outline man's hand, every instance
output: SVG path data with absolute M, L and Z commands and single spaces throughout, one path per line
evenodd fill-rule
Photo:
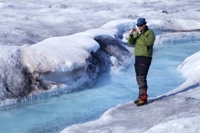
M 132 28 L 129 33 L 131 35 L 133 35 L 133 32 L 137 30 L 133 28 Z

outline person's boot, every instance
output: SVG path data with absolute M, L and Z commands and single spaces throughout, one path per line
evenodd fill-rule
M 141 100 L 139 96 L 134 102 L 136 104 Z
M 135 102 L 137 106 L 140 106 L 148 104 L 148 102 L 147 97 L 148 97 L 147 93 L 147 89 L 143 89 L 145 88 L 141 89 L 140 90 L 140 95 L 138 99 L 134 101 L 137 101 Z
M 140 87 L 139 89 L 139 94 L 138 98 L 133 102 L 136 104 L 141 100 L 140 97 Z M 140 82 L 140 76 L 136 76 L 136 79 L 138 86 Z
M 138 106 L 140 106 L 148 104 L 148 100 L 146 99 L 139 99 L 136 104 Z
M 143 89 L 139 88 L 139 94 L 138 98 L 133 102 L 136 104 L 141 103 L 141 101 L 147 99 L 147 95 L 146 92 L 147 94 L 147 89 Z M 142 98 L 143 98 L 143 99 L 142 100 Z

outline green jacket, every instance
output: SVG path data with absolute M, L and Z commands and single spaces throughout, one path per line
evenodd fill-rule
M 132 35 L 129 35 L 128 42 L 130 45 L 135 46 L 135 51 L 134 49 L 135 56 L 141 56 L 152 57 L 153 51 L 153 47 L 155 39 L 155 36 L 153 31 L 149 29 L 148 29 L 147 25 L 146 27 L 142 32 L 141 34 L 135 33 L 135 34 L 131 36 Z

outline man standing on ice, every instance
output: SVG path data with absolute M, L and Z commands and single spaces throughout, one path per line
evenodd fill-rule
M 139 86 L 139 94 L 138 98 L 134 101 L 137 106 L 139 106 L 144 105 L 148 103 L 147 96 L 148 98 L 147 91 L 147 87 L 148 89 L 147 82 L 147 76 L 149 68 L 150 67 L 152 58 L 154 41 L 155 41 L 155 36 L 153 31 L 147 28 L 149 27 L 145 24 L 147 23 L 145 19 L 146 18 L 139 18 L 137 21 L 137 29 L 131 29 L 129 34 L 128 43 L 133 46 L 135 46 L 134 52 L 135 56 L 135 67 L 136 79 L 137 83 Z

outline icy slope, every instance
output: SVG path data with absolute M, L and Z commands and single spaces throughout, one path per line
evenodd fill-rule
M 86 123 L 77 125 L 74 125 L 63 130 L 61 133 L 80 133 L 83 131 L 90 133 L 105 133 L 109 132 L 116 133 L 124 133 L 122 132 L 131 133 L 139 133 L 143 132 L 147 133 L 162 132 L 170 132 L 179 131 L 181 128 L 174 126 L 174 129 L 172 128 L 167 129 L 163 126 L 177 118 L 177 121 L 182 118 L 194 117 L 197 123 L 188 125 L 188 127 L 182 127 L 182 130 L 189 128 L 189 131 L 200 131 L 200 129 L 196 128 L 200 122 L 199 120 L 197 120 L 199 114 L 200 108 L 199 102 L 200 98 L 196 99 L 191 98 L 186 96 L 173 95 L 173 96 L 166 97 L 154 99 L 146 106 L 140 107 L 135 106 L 134 102 L 132 102 L 112 108 L 105 112 L 100 119 Z M 183 126 L 187 126 L 187 124 L 182 123 Z M 187 106 L 190 105 L 190 108 Z M 171 123 L 170 127 L 173 124 Z M 161 126 L 161 129 L 158 127 Z

